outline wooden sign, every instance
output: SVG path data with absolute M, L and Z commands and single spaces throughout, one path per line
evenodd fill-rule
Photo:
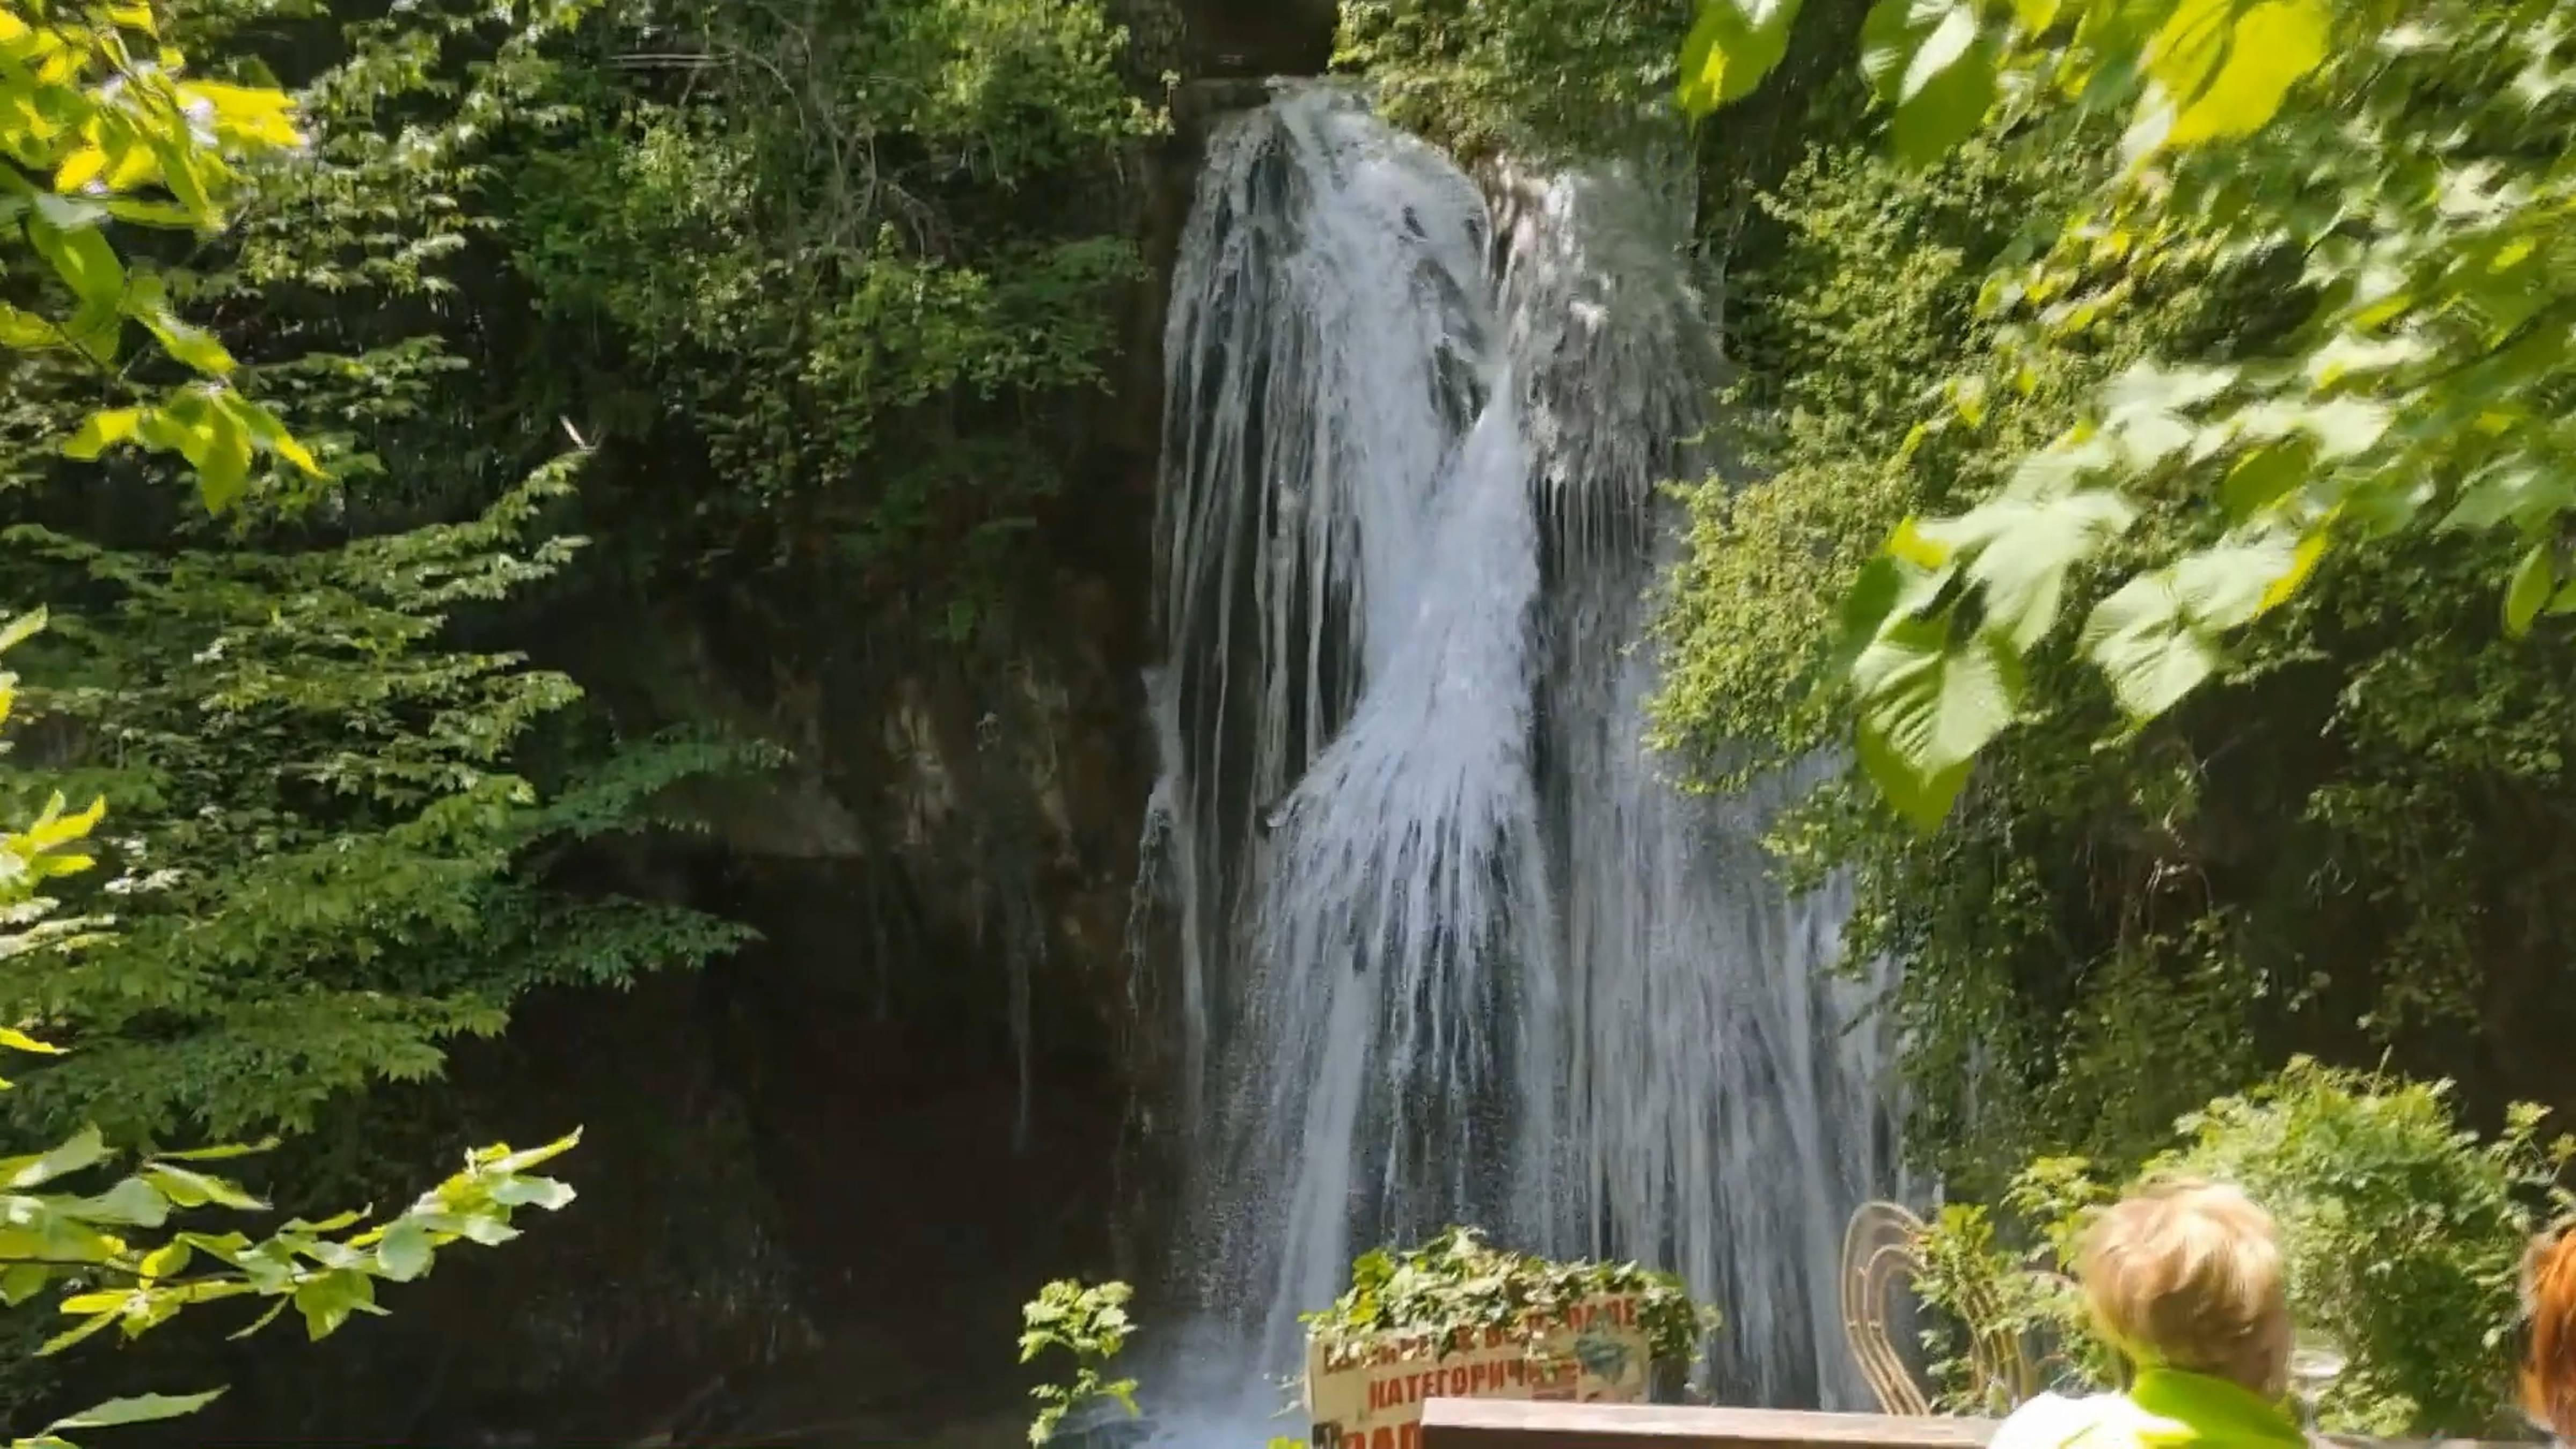
M 1639 1298 L 1631 1294 L 1591 1298 L 1558 1318 L 1476 1330 L 1439 1344 L 1426 1336 L 1388 1338 L 1356 1354 L 1328 1354 L 1323 1344 L 1310 1342 L 1305 1382 L 1314 1449 L 1419 1449 L 1424 1404 L 1435 1397 L 1582 1403 L 1637 1403 L 1646 1399 L 1650 1377 L 1650 1346 L 1637 1318 Z

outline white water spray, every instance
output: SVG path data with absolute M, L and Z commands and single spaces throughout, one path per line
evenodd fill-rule
M 1386 127 L 1344 92 L 1296 87 L 1218 128 L 1172 286 L 1160 551 L 1165 662 L 1151 683 L 1165 766 L 1151 813 L 1149 879 L 1177 928 L 1190 1176 L 1183 1235 L 1194 1296 L 1231 1334 L 1235 1375 L 1291 1369 L 1298 1313 L 1330 1301 L 1354 1252 L 1463 1221 L 1551 1255 L 1629 1255 L 1679 1270 L 1729 1314 L 1717 1383 L 1732 1399 L 1848 1403 L 1834 1287 L 1843 1218 L 1891 1172 L 1892 1135 L 1876 1035 L 1850 1032 L 1859 1002 L 1833 974 L 1840 900 L 1790 897 L 1770 880 L 1757 838 L 1778 789 L 1720 802 L 1674 794 L 1639 741 L 1655 673 L 1638 643 L 1663 545 L 1654 485 L 1686 469 L 1709 378 L 1704 325 L 1675 247 L 1682 207 L 1622 173 L 1490 178 L 1496 202 L 1432 148 Z

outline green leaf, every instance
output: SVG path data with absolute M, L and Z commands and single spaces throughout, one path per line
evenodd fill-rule
M 0 347 L 19 349 L 32 349 L 52 346 L 63 339 L 62 331 L 55 324 L 38 314 L 0 302 Z
M 2551 545 L 2546 541 L 2534 545 L 2524 554 L 2513 572 L 2503 600 L 2503 625 L 2508 636 L 2518 638 L 2527 634 L 2534 620 L 2549 599 L 2555 583 Z
M 1902 563 L 1883 553 L 1865 565 L 1841 603 L 1839 619 L 1838 640 L 1832 661 L 1827 666 L 1829 676 L 1837 679 L 1846 674 L 1859 655 L 1880 632 L 1899 601 L 1905 581 Z
M 2535 532 L 2560 513 L 2576 508 L 2576 476 L 2557 468 L 2537 468 L 2526 464 L 2491 468 L 2476 475 L 2463 487 L 2459 501 L 2436 525 L 2437 531 L 2490 528 L 2509 521 Z
M 2221 503 L 2232 519 L 2243 521 L 2269 509 L 2305 482 L 2315 461 L 2315 446 L 2306 436 L 2296 436 L 2250 451 L 2238 460 L 2221 485 Z
M 1684 42 L 1676 100 L 1687 117 L 1697 119 L 1752 92 L 1785 55 L 1789 34 L 1802 0 L 1701 0 L 1696 22 Z
M 167 1220 L 170 1200 L 152 1186 L 138 1178 L 130 1177 L 117 1182 L 107 1193 L 78 1202 L 74 1209 L 77 1215 L 90 1221 L 130 1226 L 157 1227 Z
M 175 360 L 204 375 L 215 377 L 227 376 L 235 369 L 235 362 L 229 352 L 211 333 L 186 322 L 164 306 L 135 309 L 134 315 L 161 344 L 165 352 Z
M 2283 530 L 2250 537 L 2231 538 L 2211 547 L 2186 554 L 2169 569 L 2186 617 L 2196 628 L 2214 632 L 2242 627 L 2280 601 L 2282 580 L 2302 575 L 2302 539 Z
M 2214 672 L 2220 658 L 2212 641 L 2189 624 L 2170 571 L 2158 571 L 2137 577 L 2098 604 L 2088 620 L 2082 643 L 2083 651 L 2106 675 L 2120 704 L 2134 719 L 2148 719 L 2162 714 Z
M 242 1211 L 263 1211 L 267 1204 L 226 1179 L 173 1165 L 167 1157 L 155 1159 L 143 1166 L 141 1175 L 179 1206 L 192 1208 L 212 1203 Z
M 317 1340 L 336 1331 L 353 1312 L 371 1309 L 374 1305 L 372 1280 L 367 1274 L 351 1269 L 341 1269 L 322 1274 L 307 1280 L 296 1289 L 292 1302 L 305 1318 L 310 1339 Z
M 108 1311 L 91 1315 L 78 1324 L 46 1340 L 38 1349 L 38 1356 L 51 1356 L 88 1339 L 117 1321 L 122 1315 L 116 1311 Z
M 133 439 L 143 418 L 141 409 L 129 407 L 95 412 L 86 417 L 74 436 L 63 445 L 65 456 L 82 461 L 95 461 L 110 447 Z
M 1921 828 L 1936 827 L 1959 792 L 1974 754 L 2012 722 L 2020 688 L 2018 660 L 1999 646 L 1994 634 L 1982 631 L 1954 642 L 1948 616 L 1905 618 L 1892 623 L 1856 660 L 1851 674 L 1859 708 L 1857 740 L 1862 763 L 1893 805 Z
M 34 1054 L 57 1055 L 64 1054 L 64 1048 L 42 1041 L 14 1028 L 0 1028 L 0 1046 Z M 19 641 L 0 636 L 0 651 Z M 36 621 L 36 628 L 42 628 L 42 615 L 31 615 Z M 28 634 L 36 631 L 29 628 Z
M 42 206 L 28 213 L 24 222 L 27 238 L 76 298 L 87 306 L 113 313 L 124 293 L 125 273 L 110 244 L 94 225 L 79 225 L 66 230 Z
M 536 1148 L 513 1150 L 503 1145 L 481 1150 L 474 1154 L 472 1160 L 476 1166 L 488 1172 L 504 1175 L 515 1174 L 545 1163 L 577 1147 L 582 1139 L 582 1130 L 577 1128 L 563 1136 Z
M 196 1412 L 222 1394 L 225 1390 L 218 1388 L 198 1394 L 174 1396 L 157 1394 L 109 1400 L 49 1425 L 46 1432 L 95 1428 L 171 1419 Z
M 1977 6 L 1967 0 L 1879 0 L 1864 19 L 1862 66 L 1880 100 L 1894 109 L 1891 137 L 1897 155 L 1909 164 L 1922 165 L 1936 160 L 1977 129 L 1995 98 L 1997 65 L 1995 37 L 1983 30 Z
M 492 1191 L 494 1201 L 505 1206 L 534 1206 L 546 1211 L 557 1211 L 576 1198 L 575 1189 L 562 1181 L 543 1177 L 511 1176 L 495 1184 Z
M 2323 0 L 2181 0 L 2148 45 L 2146 70 L 2162 94 L 2152 103 L 2167 117 L 2160 139 L 2167 146 L 2188 146 L 2223 137 L 2248 135 L 2270 122 L 2290 88 L 2325 60 L 2332 18 Z
M 2060 9 L 2060 0 L 2013 0 L 2013 10 L 2015 21 L 2025 34 L 2034 36 L 2044 33 L 2054 24 Z
M 376 1250 L 379 1269 L 386 1278 L 399 1282 L 410 1281 L 429 1269 L 434 1255 L 434 1243 L 428 1230 L 416 1221 L 406 1218 L 397 1221 L 388 1227 Z
M 1919 527 L 1918 534 L 1957 554 L 1973 554 L 1966 574 L 1981 587 L 1985 627 L 2002 630 L 2015 653 L 2028 651 L 2055 626 L 2068 570 L 2090 558 L 2134 521 L 2136 510 L 2107 489 L 2083 489 L 2051 495 L 2008 491 L 1957 518 Z
M 12 1189 L 24 1189 L 41 1185 L 58 1177 L 87 1168 L 105 1159 L 109 1153 L 99 1129 L 91 1125 L 46 1153 L 0 1161 L 0 1173 L 5 1173 L 5 1185 Z
M 0 1302 L 9 1307 L 17 1307 L 29 1301 L 49 1285 L 53 1277 L 53 1271 L 44 1264 L 15 1263 L 0 1272 Z
M 178 1151 L 156 1151 L 151 1160 L 157 1164 L 226 1160 L 264 1153 L 274 1149 L 281 1143 L 279 1138 L 272 1136 L 250 1144 L 223 1144 Z
M 2133 718 L 2144 720 L 2164 713 L 2214 672 L 2222 658 L 2217 635 L 2247 623 L 2286 599 L 2308 575 L 2326 544 L 2322 531 L 2302 536 L 2280 531 L 2236 539 L 2187 554 L 2170 567 L 2135 578 L 2100 603 L 2087 623 L 2081 648 L 2109 677 L 2116 697 Z
M 277 1320 L 289 1305 L 289 1299 L 282 1296 L 273 1302 L 267 1311 L 248 1324 L 226 1336 L 228 1341 L 239 1341 L 253 1336 Z

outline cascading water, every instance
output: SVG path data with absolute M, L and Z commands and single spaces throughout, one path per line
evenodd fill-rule
M 1730 1316 L 1719 1381 L 1732 1397 L 1779 1403 L 1846 1401 L 1834 1286 L 1843 1218 L 1890 1173 L 1892 1138 L 1875 1035 L 1850 1031 L 1861 1003 L 1832 973 L 1840 902 L 1788 896 L 1768 879 L 1757 836 L 1778 790 L 1711 802 L 1675 794 L 1639 741 L 1654 669 L 1639 643 L 1664 536 L 1653 488 L 1688 464 L 1707 386 L 1706 333 L 1673 242 L 1680 209 L 1621 171 L 1489 178 L 1496 201 L 1433 148 L 1383 125 L 1346 92 L 1300 86 L 1218 128 L 1173 282 L 1158 566 L 1166 661 L 1150 683 L 1165 762 L 1150 813 L 1148 882 L 1177 926 L 1191 1178 L 1183 1233 L 1195 1296 L 1233 1339 L 1220 1353 L 1237 1371 L 1284 1372 L 1296 1356 L 1296 1314 L 1330 1300 L 1354 1250 L 1463 1221 L 1553 1255 L 1632 1255 L 1679 1269 Z

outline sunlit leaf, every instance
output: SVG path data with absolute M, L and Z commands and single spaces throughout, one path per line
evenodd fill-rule
M 0 1302 L 10 1307 L 16 1307 L 28 1302 L 53 1282 L 53 1271 L 47 1265 L 31 1263 L 15 1263 L 0 1271 Z
M 15 1028 L 0 1028 L 0 1046 L 31 1053 L 54 1055 L 62 1055 L 65 1049 L 41 1040 Z M 0 648 L 6 648 L 5 644 L 0 644 Z
M 2502 604 L 2503 626 L 2509 636 L 2520 637 L 2528 632 L 2533 622 L 2549 599 L 2556 582 L 2550 544 L 2544 542 L 2533 546 L 2524 553 L 2511 576 Z
M 195 1207 L 210 1203 L 239 1210 L 252 1211 L 264 1209 L 267 1205 L 228 1180 L 175 1165 L 166 1157 L 147 1162 L 141 1170 L 141 1175 L 182 1207 Z
M 1893 805 L 1923 829 L 1937 825 L 1959 793 L 1976 752 L 2011 723 L 2019 692 L 2019 663 L 1983 631 L 1954 642 L 1947 617 L 1896 620 L 1855 660 L 1851 676 L 1859 711 L 1856 740 L 1863 765 Z
M 129 1177 L 118 1182 L 105 1194 L 82 1200 L 76 1208 L 80 1215 L 93 1222 L 145 1227 L 158 1227 L 168 1219 L 170 1200 L 150 1184 L 138 1178 Z
M 2254 449 L 2240 458 L 2221 483 L 2221 503 L 2232 517 L 2241 521 L 2269 509 L 2307 482 L 2315 457 L 2315 445 L 2303 436 Z
M 1684 42 L 1676 100 L 1686 115 L 1697 119 L 1752 92 L 1783 57 L 1801 0 L 1700 0 L 1696 21 Z
M 430 1231 L 412 1219 L 402 1219 L 389 1226 L 376 1248 L 379 1269 L 386 1278 L 399 1282 L 412 1280 L 427 1270 L 432 1262 L 434 1247 Z
M 124 287 L 125 271 L 105 237 L 93 225 L 67 229 L 40 209 L 28 213 L 24 226 L 29 240 L 77 299 L 85 304 L 112 312 L 119 303 Z
M 2147 71 L 2161 92 L 2159 103 L 2169 116 L 2162 130 L 2162 145 L 2191 146 L 2222 137 L 2252 134 L 2270 121 L 2290 88 L 2325 60 L 2332 18 L 2322 0 L 2180 0 L 2148 46 Z
M 150 1395 L 110 1400 L 48 1425 L 48 1432 L 105 1427 L 170 1419 L 194 1413 L 221 1395 L 225 1391 L 220 1388 L 197 1394 L 175 1396 Z
M 2162 714 L 2213 673 L 2220 659 L 2214 642 L 2189 622 L 2170 572 L 2159 571 L 2135 577 L 2097 606 L 2087 621 L 2082 643 L 2085 654 L 2105 673 L 2121 706 L 2133 717 L 2144 719 Z
M 91 1125 L 44 1154 L 0 1161 L 0 1174 L 5 1174 L 5 1184 L 13 1190 L 38 1186 L 57 1178 L 97 1164 L 108 1156 L 108 1150 L 100 1130 Z
M 87 416 L 78 430 L 63 446 L 64 455 L 78 460 L 92 461 L 103 455 L 108 448 L 133 439 L 143 418 L 142 409 L 129 407 L 93 412 Z

